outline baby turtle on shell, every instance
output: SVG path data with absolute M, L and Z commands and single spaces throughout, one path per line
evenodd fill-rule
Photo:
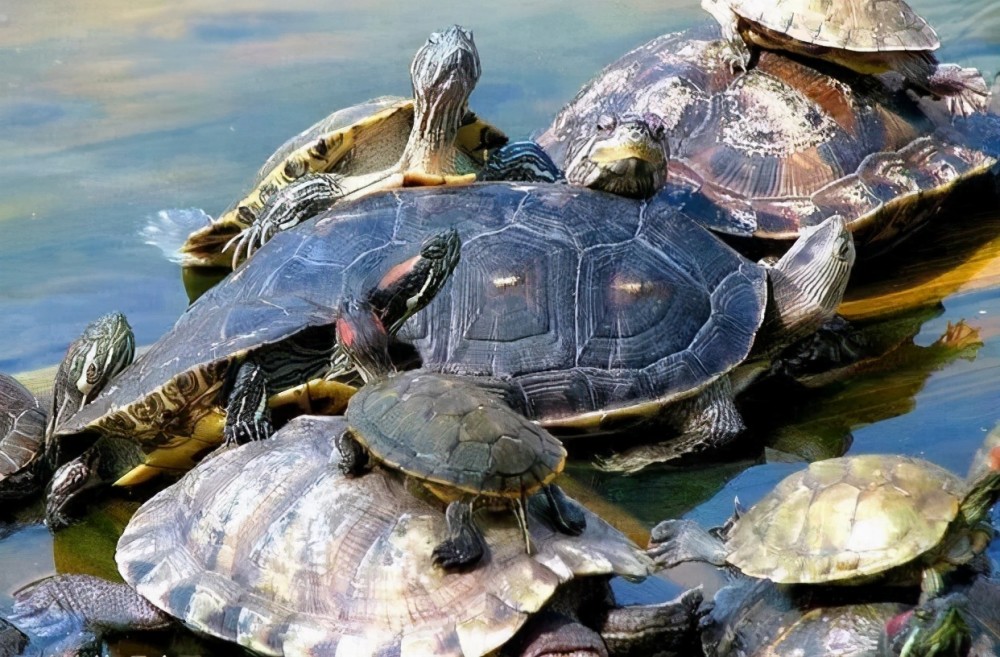
M 265 163 L 251 192 L 215 221 L 191 234 L 181 250 L 185 265 L 233 267 L 276 232 L 329 207 L 338 200 L 352 198 L 378 190 L 407 186 L 450 184 L 473 181 L 484 160 L 486 150 L 506 143 L 506 136 L 468 112 L 467 101 L 480 75 L 479 55 L 470 32 L 457 26 L 432 34 L 414 57 L 411 68 L 414 99 L 380 99 L 337 112 L 283 144 Z M 301 206 L 302 216 L 291 219 L 283 213 L 284 205 Z
M 586 527 L 578 537 L 551 530 L 531 499 L 528 509 L 534 554 L 525 554 L 520 528 L 509 514 L 475 513 L 491 557 L 472 573 L 445 572 L 432 566 L 432 551 L 447 522 L 439 507 L 411 494 L 399 473 L 378 468 L 362 478 L 345 478 L 334 442 L 348 426 L 342 417 L 303 416 L 291 421 L 272 440 L 245 445 L 203 462 L 178 483 L 155 496 L 135 514 L 118 543 L 116 559 L 127 586 L 84 576 L 61 575 L 19 591 L 12 621 L 35 639 L 76 640 L 81 624 L 88 630 L 163 626 L 172 616 L 199 632 L 232 641 L 259 654 L 298 657 L 325 655 L 425 657 L 477 657 L 492 653 L 543 612 L 569 614 L 557 634 L 526 626 L 518 638 L 529 643 L 513 655 L 565 654 L 604 657 L 609 653 L 597 631 L 607 636 L 617 655 L 644 655 L 673 646 L 680 650 L 693 639 L 700 593 L 692 590 L 671 603 L 616 608 L 607 585 L 608 576 L 645 577 L 649 561 L 628 539 L 585 509 Z
M 585 526 L 585 516 L 552 482 L 565 466 L 566 452 L 561 443 L 544 429 L 515 412 L 495 394 L 475 385 L 475 379 L 418 371 L 390 374 L 387 335 L 374 314 L 361 303 L 347 301 L 337 327 L 339 344 L 369 381 L 351 398 L 345 414 L 350 427 L 337 440 L 342 466 L 347 474 L 358 476 L 376 463 L 403 472 L 447 505 L 447 539 L 433 549 L 434 562 L 445 568 L 463 568 L 475 565 L 483 557 L 486 548 L 473 520 L 474 506 L 513 506 L 530 553 L 525 501 L 530 495 L 543 490 L 552 524 L 567 535 L 579 535 Z
M 952 112 L 963 116 L 985 110 L 989 96 L 986 83 L 978 70 L 939 64 L 933 52 L 941 46 L 935 31 L 903 0 L 718 0 L 702 0 L 702 5 L 722 26 L 723 39 L 729 44 L 732 67 L 747 71 L 751 61 L 750 46 L 783 51 L 832 62 L 863 74 L 878 74 L 892 71 L 902 74 L 908 84 L 918 90 L 946 100 Z
M 791 475 L 716 538 L 689 520 L 667 520 L 653 529 L 650 552 L 662 567 L 695 560 L 735 567 L 748 576 L 769 579 L 780 584 L 863 584 L 873 582 L 909 586 L 919 583 L 924 601 L 941 592 L 944 574 L 973 559 L 985 549 L 994 532 L 986 521 L 989 509 L 1000 495 L 1000 428 L 989 434 L 966 480 L 932 463 L 912 457 L 874 454 L 851 456 L 814 462 L 805 470 Z
M 115 312 L 103 316 L 88 325 L 83 334 L 71 344 L 57 371 L 48 414 L 42 409 L 43 403 L 12 377 L 0 374 L 0 499 L 20 499 L 38 493 L 46 483 L 55 454 L 54 435 L 66 421 L 96 397 L 120 371 L 130 364 L 134 357 L 134 334 L 123 314 Z

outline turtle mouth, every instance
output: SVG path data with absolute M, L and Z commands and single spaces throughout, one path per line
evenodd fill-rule
M 571 172 L 567 172 L 567 180 L 572 183 L 622 196 L 641 199 L 649 198 L 662 186 L 666 175 L 666 165 L 662 162 L 657 165 L 644 158 L 634 157 L 626 157 L 598 161 L 588 158 Z

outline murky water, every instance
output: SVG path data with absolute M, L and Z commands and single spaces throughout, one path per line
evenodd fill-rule
M 42 0 L 32 3 L 0 3 L 0 343 L 0 371 L 19 372 L 55 363 L 86 322 L 114 308 L 126 312 L 142 345 L 156 341 L 188 303 L 178 269 L 137 235 L 147 217 L 161 208 L 194 206 L 215 214 L 233 200 L 276 146 L 330 111 L 380 95 L 409 93 L 408 66 L 413 53 L 431 31 L 455 22 L 474 29 L 484 72 L 471 104 L 516 139 L 540 131 L 586 80 L 627 50 L 659 34 L 687 27 L 703 18 L 695 0 L 534 2 L 324 3 L 261 0 L 157 2 Z M 962 270 L 954 275 L 939 269 L 907 279 L 937 282 L 927 298 L 944 297 L 939 306 L 914 310 L 898 323 L 906 327 L 892 361 L 791 404 L 775 393 L 762 393 L 749 400 L 760 438 L 773 447 L 771 463 L 761 464 L 760 449 L 723 465 L 656 469 L 628 478 L 602 476 L 582 463 L 572 468 L 581 486 L 593 488 L 637 539 L 658 519 L 687 513 L 711 523 L 728 515 L 734 493 L 748 504 L 795 468 L 786 455 L 825 456 L 849 444 L 852 453 L 883 451 L 919 454 L 962 473 L 985 432 L 1000 419 L 1000 277 L 996 276 L 1000 214 L 970 202 L 971 209 L 951 213 L 911 248 L 920 254 L 901 255 L 879 275 L 896 282 L 918 263 L 942 254 L 942 244 L 962 234 L 965 246 L 942 261 Z M 115 528 L 124 525 L 127 508 L 79 525 L 54 545 L 45 529 L 31 525 L 0 541 L 0 609 L 13 588 L 56 569 L 110 571 Z M 941 59 L 981 68 L 990 78 L 1000 67 L 1000 5 L 986 0 L 915 0 L 911 3 L 937 27 L 944 43 Z M 962 320 L 980 332 L 981 348 L 934 348 L 947 325 Z M 642 599 L 662 595 L 659 583 L 628 593 Z M 890 282 L 879 293 L 903 290 L 910 283 Z M 141 654 L 134 645 L 121 654 Z

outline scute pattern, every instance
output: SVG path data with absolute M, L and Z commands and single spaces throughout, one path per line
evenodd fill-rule
M 365 385 L 350 401 L 346 416 L 356 439 L 366 446 L 376 460 L 423 480 L 452 487 L 469 493 L 515 498 L 533 493 L 552 480 L 564 468 L 566 452 L 561 443 L 536 424 L 515 413 L 497 396 L 461 378 L 422 372 L 403 372 L 378 383 Z
M 730 552 L 726 559 L 747 574 L 781 583 L 822 583 L 873 575 L 904 564 L 939 545 L 951 521 L 955 518 L 967 485 L 963 479 L 936 465 L 904 456 L 862 455 L 814 462 L 805 470 L 788 477 L 738 521 L 727 544 Z
M 450 657 L 483 655 L 508 640 L 526 620 L 546 602 L 558 585 L 576 576 L 622 575 L 639 578 L 647 573 L 648 560 L 633 544 L 588 511 L 585 533 L 576 538 L 557 533 L 533 516 L 529 522 L 535 554 L 526 556 L 520 532 L 511 514 L 480 511 L 476 519 L 489 545 L 490 558 L 470 573 L 445 573 L 432 564 L 431 552 L 445 526 L 442 512 L 408 493 L 401 480 L 379 470 L 347 483 L 339 471 L 332 439 L 346 427 L 342 418 L 301 417 L 293 421 L 272 440 L 250 444 L 218 456 L 187 475 L 182 482 L 158 494 L 139 510 L 119 541 L 116 558 L 125 580 L 153 603 L 199 631 L 237 643 L 262 654 L 295 657 L 326 655 L 415 657 L 428 654 Z
M 21 471 L 37 454 L 43 443 L 46 425 L 46 413 L 41 409 L 37 400 L 27 389 L 16 380 L 6 375 L 0 374 L 0 476 L 6 476 Z

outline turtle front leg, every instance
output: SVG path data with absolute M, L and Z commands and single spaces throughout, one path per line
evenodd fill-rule
M 657 568 L 664 569 L 671 568 L 685 562 L 698 561 L 722 567 L 726 565 L 726 551 L 723 543 L 692 520 L 684 519 L 662 521 L 652 529 L 647 553 L 653 560 Z
M 266 377 L 263 368 L 251 359 L 244 362 L 240 365 L 234 380 L 227 404 L 224 431 L 224 446 L 229 447 L 269 438 L 274 432 L 270 417 Z
M 340 457 L 339 468 L 344 475 L 350 477 L 360 476 L 370 470 L 371 466 L 369 452 L 355 439 L 351 430 L 346 430 L 336 438 L 336 446 Z
M 485 542 L 478 528 L 474 522 L 472 504 L 467 502 L 455 501 L 449 504 L 446 510 L 446 519 L 448 535 L 447 539 L 434 548 L 432 556 L 434 563 L 443 568 L 452 570 L 470 568 L 481 560 L 485 553 Z
M 586 518 L 583 512 L 577 504 L 565 495 L 561 488 L 555 485 L 548 485 L 542 488 L 542 493 L 532 498 L 536 505 L 536 511 L 546 519 L 554 528 L 562 533 L 572 536 L 579 536 L 586 529 Z

